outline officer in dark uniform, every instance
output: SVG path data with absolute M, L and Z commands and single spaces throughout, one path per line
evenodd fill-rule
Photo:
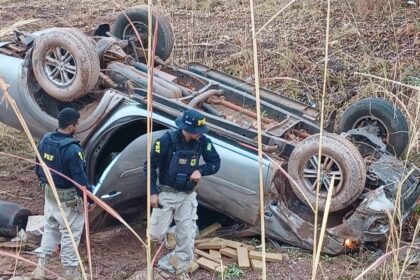
M 59 129 L 54 132 L 47 133 L 40 141 L 38 147 L 39 152 L 43 160 L 47 166 L 67 176 L 88 189 L 91 190 L 87 181 L 86 170 L 86 166 L 82 149 L 78 141 L 72 137 L 75 132 L 79 121 L 80 115 L 77 111 L 71 108 L 65 108 L 59 113 L 58 118 Z M 35 171 L 45 192 L 44 218 L 45 222 L 41 246 L 35 251 L 39 257 L 37 269 L 31 274 L 31 279 L 45 279 L 45 272 L 41 268 L 46 267 L 55 247 L 59 244 L 61 245 L 60 255 L 66 279 L 81 279 L 81 275 L 78 267 L 78 260 L 62 216 L 50 186 L 49 186 L 45 175 L 41 167 L 37 166 Z M 82 202 L 82 192 L 71 182 L 57 174 L 51 172 L 54 183 L 57 189 L 58 195 L 65 212 L 77 245 L 78 245 L 83 231 L 84 221 Z
M 176 123 L 179 129 L 168 132 L 155 142 L 151 156 L 151 205 L 154 209 L 151 218 L 151 235 L 154 240 L 163 240 L 174 218 L 176 223 L 175 236 L 177 240 L 175 250 L 161 259 L 157 265 L 162 268 L 176 273 L 179 279 L 189 279 L 187 272 L 190 262 L 193 258 L 193 251 L 196 232 L 197 208 L 196 189 L 201 177 L 214 174 L 220 169 L 220 158 L 211 140 L 204 135 L 208 130 L 204 116 L 195 110 L 189 109 L 184 112 L 183 116 L 176 119 Z M 205 163 L 200 165 L 201 156 Z

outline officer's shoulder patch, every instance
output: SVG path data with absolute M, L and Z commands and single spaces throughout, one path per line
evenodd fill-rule
M 211 142 L 207 142 L 206 145 L 206 151 L 210 152 L 212 149 L 212 143 Z
M 83 161 L 84 159 L 83 151 L 82 150 L 80 146 L 76 144 L 70 144 L 68 147 L 67 152 L 69 155 L 74 154 Z

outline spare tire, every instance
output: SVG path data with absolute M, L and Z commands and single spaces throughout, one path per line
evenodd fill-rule
M 319 208 L 322 212 L 325 208 L 329 186 L 333 176 L 335 176 L 333 193 L 329 211 L 334 212 L 345 208 L 355 201 L 360 195 L 364 188 L 366 180 L 366 171 L 365 164 L 362 157 L 356 147 L 348 140 L 337 135 L 326 133 L 322 138 L 321 144 L 322 148 L 321 160 L 319 160 L 318 154 L 320 135 L 318 134 L 310 136 L 299 143 L 292 152 L 288 164 L 288 172 L 298 185 L 291 184 L 293 190 L 296 195 L 303 203 L 312 205 L 315 208 L 316 201 L 317 175 L 318 165 L 321 164 L 320 185 L 320 190 L 318 198 Z
M 17 204 L 10 202 L 4 201 L 0 201 L 0 236 L 9 237 L 15 237 L 20 229 L 25 229 L 27 224 L 28 218 L 31 214 L 29 210 Z
M 354 103 L 346 109 L 341 118 L 339 124 L 339 132 L 346 132 L 352 129 L 370 125 L 375 125 L 378 129 L 378 135 L 387 146 L 387 150 L 395 155 L 400 156 L 403 152 L 408 144 L 409 140 L 409 130 L 407 122 L 402 112 L 391 103 L 385 100 L 378 98 L 365 98 Z
M 139 34 L 141 38 L 141 45 L 138 41 L 137 46 L 147 48 L 148 44 L 148 7 L 145 5 L 142 5 L 134 7 L 128 9 L 117 17 L 111 29 L 111 33 L 121 39 L 127 39 L 130 37 L 137 37 L 127 17 L 129 18 Z M 174 43 L 174 37 L 170 22 L 162 12 L 155 8 L 152 8 L 152 19 L 153 25 L 152 30 L 154 30 L 157 21 L 157 37 L 155 55 L 164 61 L 168 59 L 172 51 Z
M 99 78 L 100 69 L 98 56 L 92 54 L 95 54 L 95 49 L 88 39 L 84 42 L 86 36 L 78 34 L 74 35 L 74 31 L 63 28 L 53 28 L 35 38 L 32 53 L 32 66 L 34 74 L 40 86 L 51 96 L 62 101 L 71 101 L 85 95 L 94 88 Z

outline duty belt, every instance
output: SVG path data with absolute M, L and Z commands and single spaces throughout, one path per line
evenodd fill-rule
M 198 189 L 198 185 L 193 189 L 189 191 L 186 191 L 178 190 L 172 187 L 165 185 L 158 185 L 157 187 L 160 192 L 165 192 L 176 193 L 183 192 L 189 194 L 197 190 Z
M 67 202 L 65 203 L 69 205 L 67 206 L 71 206 L 70 204 L 74 203 L 77 204 L 78 196 L 77 192 L 75 188 L 66 189 L 62 189 L 56 188 L 57 190 L 58 196 L 61 202 Z M 55 198 L 53 192 L 51 188 L 48 184 L 45 184 L 45 195 L 52 200 L 55 201 Z

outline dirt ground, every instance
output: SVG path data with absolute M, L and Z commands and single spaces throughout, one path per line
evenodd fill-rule
M 332 1 L 331 42 L 327 108 L 345 107 L 351 100 L 365 96 L 380 96 L 392 99 L 394 94 L 408 104 L 412 92 L 399 86 L 356 76 L 354 72 L 366 72 L 420 86 L 420 38 L 420 10 L 401 6 L 399 1 L 389 1 L 388 5 L 381 5 L 381 1 Z M 208 0 L 202 1 L 170 0 L 158 1 L 173 24 L 176 40 L 172 62 L 182 65 L 195 60 L 248 80 L 252 79 L 252 55 L 248 1 L 234 0 Z M 261 75 L 264 85 L 292 97 L 317 103 L 322 87 L 322 76 L 326 7 L 307 1 L 301 1 L 288 9 L 261 33 L 259 42 Z M 46 27 L 59 26 L 74 26 L 90 33 L 99 22 L 111 22 L 118 10 L 113 1 L 103 0 L 92 1 L 88 0 L 34 0 L 30 1 L 0 0 L 0 28 L 10 25 L 20 19 L 35 18 L 40 20 L 21 29 L 31 31 Z M 92 235 L 93 270 L 95 279 L 128 279 L 134 272 L 146 267 L 145 251 L 131 233 L 121 228 Z M 0 161 L 0 199 L 19 203 L 31 210 L 34 215 L 42 214 L 43 201 L 31 166 L 3 157 Z M 361 248 L 360 252 L 336 257 L 322 256 L 322 264 L 318 279 L 353 279 L 382 253 L 376 249 Z M 276 264 L 268 264 L 267 279 L 309 279 L 312 271 L 312 254 L 281 244 L 285 248 L 279 251 L 289 254 L 289 260 Z M 288 2 L 268 0 L 257 1 L 256 10 L 257 25 L 261 26 Z M 32 267 L 8 258 L 0 258 L 0 279 L 8 279 L 13 275 L 28 275 Z M 21 154 L 26 147 L 16 140 L 25 138 L 14 130 L 2 127 L 0 136 L 3 146 L 0 150 Z M 216 275 L 200 270 L 193 274 L 192 279 L 219 279 Z M 408 269 L 405 279 L 420 279 L 419 266 Z M 242 279 L 259 279 L 259 274 L 249 270 Z M 51 269 L 60 274 L 61 268 L 56 256 Z M 127 7 L 140 3 L 134 0 L 117 1 Z M 369 279 L 380 279 L 381 272 L 370 275 Z M 137 224 L 136 229 L 144 237 L 144 228 Z M 34 261 L 34 256 L 25 252 L 20 253 Z M 86 260 L 85 246 L 81 245 L 82 256 Z M 31 154 L 25 151 L 25 157 Z
M 94 279 L 114 280 L 127 279 L 136 272 L 146 266 L 146 259 L 145 250 L 136 238 L 124 228 L 120 227 L 109 231 L 92 234 L 91 239 L 92 247 Z M 0 199 L 18 203 L 31 210 L 34 215 L 42 215 L 43 202 L 42 195 L 39 191 L 37 181 L 31 166 L 26 165 L 16 169 L 4 170 L 0 176 L 0 184 L 1 188 Z M 307 279 L 311 273 L 311 267 L 312 255 L 307 253 L 301 253 L 299 249 L 291 249 L 285 243 L 286 249 L 276 251 L 288 254 L 289 260 L 276 264 L 268 264 L 268 279 Z M 320 274 L 321 279 L 343 279 L 352 274 L 354 257 L 349 255 L 332 258 L 326 256 L 323 265 L 323 270 Z M 29 275 L 32 268 L 21 262 L 16 263 L 11 258 L 0 258 L 0 277 L 6 277 L 1 279 L 7 279 L 13 275 Z M 217 279 L 217 277 L 206 271 L 200 270 L 193 274 L 193 279 Z M 53 259 L 51 270 L 59 274 L 63 272 L 57 255 Z M 245 270 L 245 279 L 259 279 L 259 274 L 251 270 Z M 36 257 L 29 252 L 20 251 L 21 255 L 36 262 Z M 83 243 L 79 249 L 87 266 L 86 248 Z M 137 224 L 134 228 L 139 232 L 141 237 L 145 237 L 145 229 Z

